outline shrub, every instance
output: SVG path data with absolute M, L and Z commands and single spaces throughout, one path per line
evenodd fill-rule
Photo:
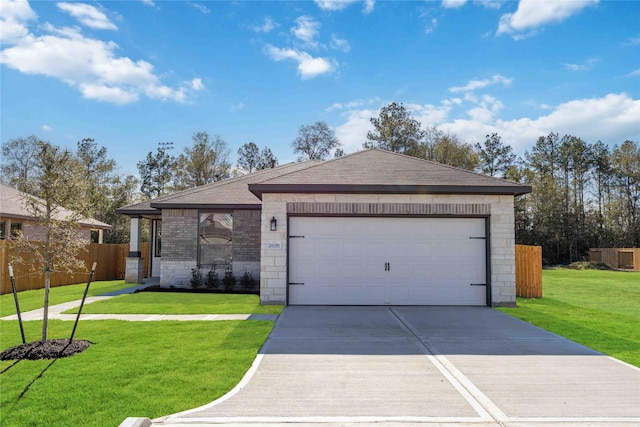
M 257 282 L 256 281 L 250 272 L 245 271 L 243 275 L 240 280 L 240 286 L 244 289 L 248 291 L 253 290 L 256 286 Z
M 206 278 L 205 285 L 207 289 L 217 289 L 219 288 L 221 283 L 217 273 L 216 273 L 214 269 L 211 269 L 207 274 Z
M 190 282 L 192 288 L 195 289 L 199 289 L 202 285 L 203 280 L 202 275 L 202 274 L 198 268 L 192 270 Z
M 232 270 L 226 270 L 223 280 L 224 291 L 230 291 L 235 287 L 236 283 L 236 279 L 234 275 L 233 274 Z

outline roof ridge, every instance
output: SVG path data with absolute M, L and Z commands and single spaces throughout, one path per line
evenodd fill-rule
M 510 184 L 517 185 L 521 185 L 507 179 L 495 177 L 490 175 L 486 175 L 481 173 L 442 163 L 437 162 L 432 160 L 425 159 L 404 154 L 390 151 L 378 148 L 372 148 L 368 150 L 376 150 L 381 151 L 403 157 L 418 161 L 459 171 L 483 177 L 506 182 Z
M 220 186 L 244 180 L 249 178 L 258 174 L 262 175 L 280 168 L 290 167 L 298 163 L 295 162 L 290 162 L 285 164 L 277 166 L 274 168 L 269 168 L 256 171 L 235 177 L 221 180 L 199 186 L 186 189 L 173 193 L 158 197 L 158 198 L 147 200 L 151 203 L 160 203 L 169 201 L 175 198 L 196 193 Z
M 259 184 L 266 181 L 277 178 L 283 177 L 288 175 L 317 167 L 343 159 L 367 151 L 375 150 L 375 148 L 360 150 L 346 155 L 335 158 L 335 157 L 331 159 L 322 161 L 316 160 L 308 160 L 304 162 L 314 162 L 307 167 L 298 170 L 289 172 L 275 177 L 266 179 L 261 181 L 254 182 L 250 184 Z

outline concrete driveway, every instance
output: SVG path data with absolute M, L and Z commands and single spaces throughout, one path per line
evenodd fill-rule
M 562 425 L 591 426 L 640 425 L 640 369 L 616 360 L 489 308 L 460 307 L 287 307 L 279 319 L 272 333 L 245 379 L 229 394 L 203 407 L 155 420 L 154 425 L 216 424 L 253 425 L 259 424 L 360 425 L 376 423 L 382 425 L 413 424 L 495 426 Z

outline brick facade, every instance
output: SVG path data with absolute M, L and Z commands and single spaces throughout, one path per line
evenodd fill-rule
M 163 236 L 161 264 L 161 286 L 190 286 L 191 273 L 198 265 L 199 211 L 195 209 L 162 209 L 162 232 Z M 232 237 L 233 259 L 232 269 L 234 274 L 238 279 L 246 272 L 251 273 L 255 279 L 259 281 L 260 269 L 260 210 L 234 210 L 233 215 L 233 233 Z M 220 276 L 224 275 L 224 266 L 216 270 Z M 202 273 L 206 275 L 208 269 Z

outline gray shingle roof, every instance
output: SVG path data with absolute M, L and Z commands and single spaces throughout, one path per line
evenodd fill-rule
M 159 215 L 162 208 L 188 208 L 195 209 L 228 208 L 261 209 L 261 195 L 266 192 L 380 193 L 483 194 L 506 194 L 517 195 L 531 192 L 531 187 L 433 162 L 378 149 L 369 149 L 324 162 L 311 161 L 300 163 L 291 163 L 276 167 L 178 192 L 118 209 L 118 213 L 130 215 Z
M 248 183 L 272 178 L 284 174 L 310 167 L 319 162 L 313 161 L 299 163 L 290 163 L 271 169 L 266 169 L 249 174 L 177 192 L 147 201 L 126 206 L 117 210 L 118 213 L 132 215 L 160 215 L 160 209 L 167 208 L 190 208 L 194 209 L 219 208 L 238 208 L 257 209 L 261 208 L 261 202 L 248 188 Z
M 494 194 L 510 194 L 517 195 L 531 192 L 530 187 L 497 178 L 479 174 L 437 163 L 378 149 L 369 149 L 325 162 L 300 170 L 252 183 L 248 188 L 259 197 L 265 192 L 320 192 L 325 193 L 338 192 L 409 193 Z
M 18 190 L 0 183 L 0 217 L 7 218 L 32 219 L 33 216 L 24 204 L 24 194 Z M 90 227 L 94 229 L 111 229 L 112 225 L 90 218 L 84 218 L 79 221 L 80 226 Z M 65 219 L 71 216 L 73 212 L 62 208 L 57 211 L 59 219 Z M 44 206 L 44 200 L 38 199 Z

